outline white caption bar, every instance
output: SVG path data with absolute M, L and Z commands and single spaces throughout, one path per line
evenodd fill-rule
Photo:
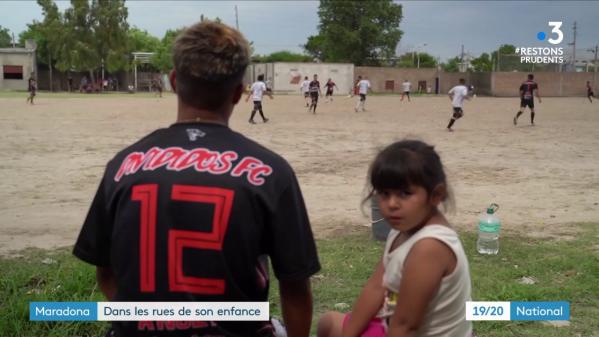
M 220 321 L 269 321 L 269 302 L 98 302 L 97 320 L 102 321 Z
M 466 304 L 466 320 L 471 321 L 508 321 L 511 319 L 510 312 L 510 302 L 502 302 L 482 301 L 478 302 L 472 301 L 467 301 Z

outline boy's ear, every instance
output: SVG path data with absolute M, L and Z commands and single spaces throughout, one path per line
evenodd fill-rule
M 171 85 L 172 90 L 176 93 L 176 71 L 173 69 L 172 69 L 169 74 L 169 81 Z
M 433 190 L 430 199 L 432 205 L 436 207 L 447 198 L 447 188 L 446 184 L 442 183 L 436 186 Z

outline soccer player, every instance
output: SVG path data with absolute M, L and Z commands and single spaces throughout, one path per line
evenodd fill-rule
M 333 94 L 334 88 L 338 88 L 335 83 L 330 77 L 327 81 L 326 85 L 325 83 L 326 91 L 325 97 L 326 101 L 324 102 L 332 102 L 333 100 Z
M 534 74 L 528 74 L 527 81 L 522 83 L 519 89 L 520 97 L 521 99 L 520 108 L 516 115 L 513 119 L 513 124 L 517 126 L 517 121 L 519 117 L 527 106 L 530 108 L 531 114 L 531 125 L 534 125 L 534 119 L 535 115 L 534 106 L 534 101 L 533 97 L 535 92 L 538 99 L 539 103 L 541 103 L 541 98 L 539 92 L 538 84 L 534 80 Z
M 404 96 L 407 96 L 408 100 L 409 103 L 410 101 L 410 94 L 411 88 L 411 84 L 406 78 L 402 84 L 403 93 L 402 93 L 400 101 L 402 101 L 404 100 Z
M 453 112 L 452 116 L 447 127 L 448 131 L 452 132 L 453 131 L 452 127 L 456 120 L 462 117 L 464 113 L 462 108 L 464 99 L 469 100 L 468 89 L 465 84 L 465 79 L 461 78 L 459 80 L 459 84 L 450 89 L 448 93 L 449 97 L 452 102 Z
M 279 284 L 281 310 L 288 336 L 308 337 L 312 318 L 312 297 L 309 278 L 320 269 L 312 232 L 297 178 L 287 161 L 273 152 L 229 128 L 229 119 L 243 92 L 243 77 L 250 58 L 249 44 L 240 32 L 222 24 L 205 20 L 184 30 L 173 43 L 173 69 L 169 75 L 170 84 L 177 95 L 177 121 L 168 127 L 158 129 L 118 153 L 108 164 L 73 251 L 77 257 L 96 266 L 99 288 L 110 301 L 161 302 L 184 301 L 213 302 L 268 301 L 269 275 L 266 271 L 264 256 L 269 256 Z M 272 326 L 268 321 L 170 322 L 138 321 L 113 321 L 110 335 L 117 337 L 152 336 L 198 337 L 203 336 L 274 336 Z
M 308 76 L 305 76 L 305 78 L 303 82 L 302 83 L 300 90 L 303 92 L 306 105 L 306 107 L 309 107 L 310 103 L 310 93 L 309 89 L 310 83 L 311 82 L 308 78 Z
M 159 96 L 157 97 L 162 98 L 163 88 L 162 84 L 162 80 L 160 76 L 158 76 L 153 80 L 153 84 L 155 91 L 156 89 L 155 96 Z
M 587 96 L 590 102 L 592 103 L 592 96 L 594 99 L 594 95 L 590 81 L 587 81 L 586 84 L 587 92 Z
M 264 93 L 266 93 L 273 100 L 272 91 L 268 89 L 264 81 L 264 75 L 258 75 L 257 81 L 253 83 L 246 99 L 246 103 L 249 99 L 251 95 L 252 97 L 254 106 L 249 120 L 249 124 L 256 124 L 254 117 L 258 110 L 265 124 L 269 119 L 265 117 L 262 108 L 262 101 Z
M 365 103 L 367 94 L 371 87 L 370 81 L 365 77 L 363 80 L 361 75 L 358 76 L 358 81 L 356 85 L 356 87 L 358 90 L 359 98 L 355 108 L 355 113 L 356 111 L 357 113 L 360 108 L 364 113 L 365 109 Z
M 30 94 L 27 99 L 26 102 L 29 102 L 32 106 L 34 103 L 34 97 L 36 96 L 37 88 L 37 82 L 33 76 L 31 76 L 28 81 L 28 90 Z
M 319 96 L 321 94 L 320 81 L 319 83 L 317 74 L 314 74 L 313 79 L 314 80 L 309 83 L 309 91 L 311 99 L 311 103 L 309 107 L 308 112 L 311 110 L 313 111 L 313 114 L 315 114 Z

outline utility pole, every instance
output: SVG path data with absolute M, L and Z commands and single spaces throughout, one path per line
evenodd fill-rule
M 597 65 L 598 59 L 598 55 L 599 45 L 596 45 L 594 49 L 588 49 L 589 52 L 593 52 L 594 54 L 593 69 L 594 67 L 593 80 L 593 84 L 596 88 L 597 84 L 597 73 L 598 63 Z
M 238 8 L 236 4 L 235 6 L 235 11 L 236 25 L 236 29 L 239 30 L 238 14 Z
M 464 45 L 461 45 L 461 50 L 460 63 L 459 72 L 465 72 L 464 57 Z
M 417 69 L 421 68 L 420 67 L 420 57 L 419 48 L 422 47 L 427 46 L 427 45 L 425 42 L 423 45 L 418 47 L 416 51 L 417 55 Z
M 592 53 L 594 53 L 594 60 L 593 62 L 594 72 L 597 72 L 597 63 L 598 55 L 599 45 L 596 45 L 593 50 L 592 48 L 586 50 Z
M 499 72 L 500 72 L 500 52 L 501 46 L 500 46 L 497 51 L 497 62 L 496 71 Z
M 573 27 L 573 42 L 568 44 L 573 46 L 572 63 L 574 71 L 575 73 L 576 71 L 576 43 L 577 27 L 577 23 L 575 20 Z

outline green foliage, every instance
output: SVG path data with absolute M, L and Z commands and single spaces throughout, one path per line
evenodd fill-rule
M 385 60 L 391 59 L 395 54 L 395 50 L 403 32 L 397 28 L 402 18 L 402 6 L 389 0 L 367 1 L 355 1 L 321 0 L 318 13 L 320 18 L 319 34 L 315 36 L 310 36 L 304 48 L 311 56 L 327 62 L 350 62 L 356 65 L 380 65 Z
M 93 34 L 94 47 L 96 54 L 100 57 L 100 62 L 104 62 L 106 69 L 111 72 L 124 69 L 128 63 L 129 58 L 127 44 L 128 40 L 128 36 L 127 32 L 129 28 L 127 21 L 128 11 L 125 5 L 125 0 L 113 0 L 107 1 L 93 0 L 90 11 Z
M 162 72 L 166 73 L 173 69 L 172 50 L 174 42 L 177 37 L 186 27 L 184 27 L 174 30 L 167 30 L 164 36 L 160 42 L 160 44 L 156 52 L 151 59 L 151 64 Z
M 499 47 L 498 50 L 492 52 L 491 57 L 492 63 L 496 65 L 496 71 L 526 71 L 530 69 L 530 65 L 520 63 L 520 58 L 515 52 L 516 47 L 512 45 L 508 44 L 504 44 Z
M 473 67 L 475 72 L 489 72 L 493 70 L 493 64 L 491 60 L 490 55 L 486 53 L 482 53 L 479 57 L 472 60 L 471 63 Z
M 268 55 L 263 56 L 257 55 L 252 57 L 252 62 L 262 63 L 275 62 L 311 62 L 312 58 L 308 55 L 295 53 L 289 51 L 280 51 L 274 52 Z
M 455 58 L 449 59 L 447 63 L 443 63 L 442 66 L 443 70 L 447 72 L 458 72 L 459 70 L 459 65 L 461 61 L 460 57 L 458 57 L 456 56 Z
M 418 68 L 418 64 L 420 68 L 434 68 L 437 66 L 437 62 L 435 58 L 431 55 L 425 52 L 410 52 L 404 54 L 399 57 L 395 65 L 401 68 Z
M 0 48 L 4 48 L 11 47 L 12 45 L 12 38 L 7 28 L 3 28 L 0 24 Z
M 109 72 L 125 69 L 128 63 L 127 47 L 128 39 L 127 9 L 123 0 L 105 1 L 83 1 L 71 0 L 71 7 L 65 10 L 64 14 L 60 13 L 53 0 L 38 0 L 45 19 L 41 22 L 34 22 L 28 25 L 28 30 L 21 35 L 20 39 L 34 38 L 38 44 L 38 57 L 43 62 L 55 63 L 56 68 L 60 70 L 92 71 L 100 68 L 103 64 Z
M 129 52 L 156 52 L 161 45 L 161 40 L 154 36 L 150 34 L 145 30 L 142 30 L 136 27 L 130 28 L 127 33 L 128 43 Z

